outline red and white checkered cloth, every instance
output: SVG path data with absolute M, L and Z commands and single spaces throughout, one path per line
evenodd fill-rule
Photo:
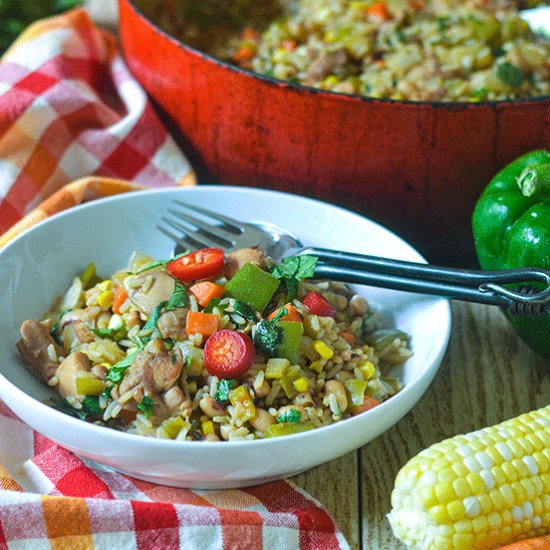
M 87 200 L 149 186 L 178 185 L 194 183 L 192 169 L 158 119 L 140 86 L 130 75 L 116 49 L 114 39 L 95 27 L 84 10 L 77 10 L 66 15 L 39 23 L 28 30 L 0 62 L 0 247 L 22 231 L 46 217 Z M 55 548 L 59 550 L 98 549 L 226 549 L 349 549 L 342 533 L 322 506 L 290 482 L 280 481 L 242 490 L 208 491 L 176 489 L 143 482 L 87 462 L 35 432 L 0 402 L 0 550 Z
M 325 510 L 309 496 L 286 480 L 238 490 L 208 491 L 177 489 L 156 485 L 103 469 L 78 457 L 30 429 L 0 402 L 0 550 L 54 548 L 58 550 L 97 549 L 241 549 L 324 549 L 348 548 L 345 539 Z

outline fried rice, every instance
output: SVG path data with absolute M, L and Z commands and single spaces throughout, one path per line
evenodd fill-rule
M 96 275 L 93 263 L 76 278 L 41 321 L 24 321 L 18 348 L 32 372 L 59 393 L 52 405 L 87 421 L 144 436 L 197 441 L 247 440 L 286 435 L 335 423 L 375 407 L 401 390 L 401 382 L 387 374 L 394 366 L 403 364 L 412 354 L 408 335 L 393 327 L 380 327 L 380 312 L 362 296 L 342 283 L 305 278 L 292 281 L 283 277 L 263 309 L 256 309 L 229 292 L 228 282 L 237 276 L 224 271 L 209 279 L 220 293 L 205 304 L 195 293 L 195 281 L 179 282 L 164 263 L 134 252 L 126 268 L 103 280 Z M 191 331 L 188 318 L 190 313 L 205 313 L 216 318 L 215 334 L 226 330 L 246 335 L 254 342 L 254 356 L 243 375 L 234 377 L 212 372 L 205 360 L 205 346 L 212 334 Z M 299 339 L 295 343 L 295 354 L 283 345 L 286 332 L 278 330 L 279 343 L 267 351 L 259 336 L 261 327 L 282 327 L 291 310 Z M 274 264 L 260 256 L 260 270 L 273 278 Z M 326 309 L 318 309 L 308 296 L 313 296 Z M 250 263 L 243 263 L 237 273 Z

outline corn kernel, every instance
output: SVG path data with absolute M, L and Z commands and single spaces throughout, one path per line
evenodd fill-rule
M 317 360 L 315 361 L 313 361 L 309 366 L 310 369 L 319 373 L 323 370 L 324 366 L 324 365 L 321 361 Z
M 294 380 L 293 384 L 295 388 L 298 392 L 304 392 L 308 390 L 309 388 L 309 384 L 307 378 L 303 377 L 297 378 L 299 379 Z
M 436 488 L 436 494 L 439 502 L 443 504 L 452 501 L 455 497 L 454 492 L 450 483 L 440 482 L 442 483 L 437 483 Z
M 190 394 L 196 394 L 197 390 L 197 385 L 196 381 L 193 380 L 192 382 L 188 383 L 187 387 L 189 395 Z
M 359 367 L 363 376 L 365 380 L 370 380 L 375 374 L 376 369 L 374 363 L 371 361 L 366 361 L 362 363 L 361 363 Z
M 463 502 L 459 500 L 454 500 L 447 505 L 447 510 L 452 521 L 457 521 L 462 520 L 466 514 L 465 508 Z
M 315 340 L 313 343 L 313 347 L 317 353 L 321 356 L 322 359 L 330 360 L 334 355 L 334 350 L 328 346 L 321 340 Z
M 282 379 L 290 365 L 290 361 L 286 359 L 282 358 L 272 358 L 268 360 L 267 365 L 265 372 L 265 379 Z
M 202 430 L 204 435 L 210 434 L 214 434 L 215 433 L 214 426 L 213 422 L 211 420 L 204 422 L 202 424 Z
M 100 293 L 97 299 L 97 301 L 98 305 L 104 308 L 108 308 L 112 306 L 114 294 L 113 291 L 109 290 L 104 290 L 104 291 Z

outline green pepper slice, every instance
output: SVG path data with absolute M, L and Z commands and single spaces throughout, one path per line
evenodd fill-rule
M 282 338 L 276 349 L 275 356 L 288 359 L 293 364 L 298 363 L 300 351 L 300 344 L 304 329 L 302 322 L 296 321 L 277 321 L 276 325 L 282 329 Z
M 225 285 L 227 295 L 231 297 L 244 302 L 253 308 L 261 312 L 264 310 L 279 286 L 280 281 L 269 273 L 254 264 L 246 263 Z

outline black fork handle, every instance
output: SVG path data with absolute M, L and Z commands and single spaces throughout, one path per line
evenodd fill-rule
M 442 296 L 450 298 L 493 305 L 503 306 L 518 314 L 539 315 L 545 313 L 550 304 L 550 271 L 536 268 L 525 268 L 497 271 L 486 271 L 444 267 L 325 249 L 311 247 L 300 250 L 299 255 L 313 255 L 319 258 L 315 275 L 342 281 Z M 503 286 L 509 284 L 529 284 L 534 282 L 542 283 L 542 290 L 522 286 L 516 289 Z

